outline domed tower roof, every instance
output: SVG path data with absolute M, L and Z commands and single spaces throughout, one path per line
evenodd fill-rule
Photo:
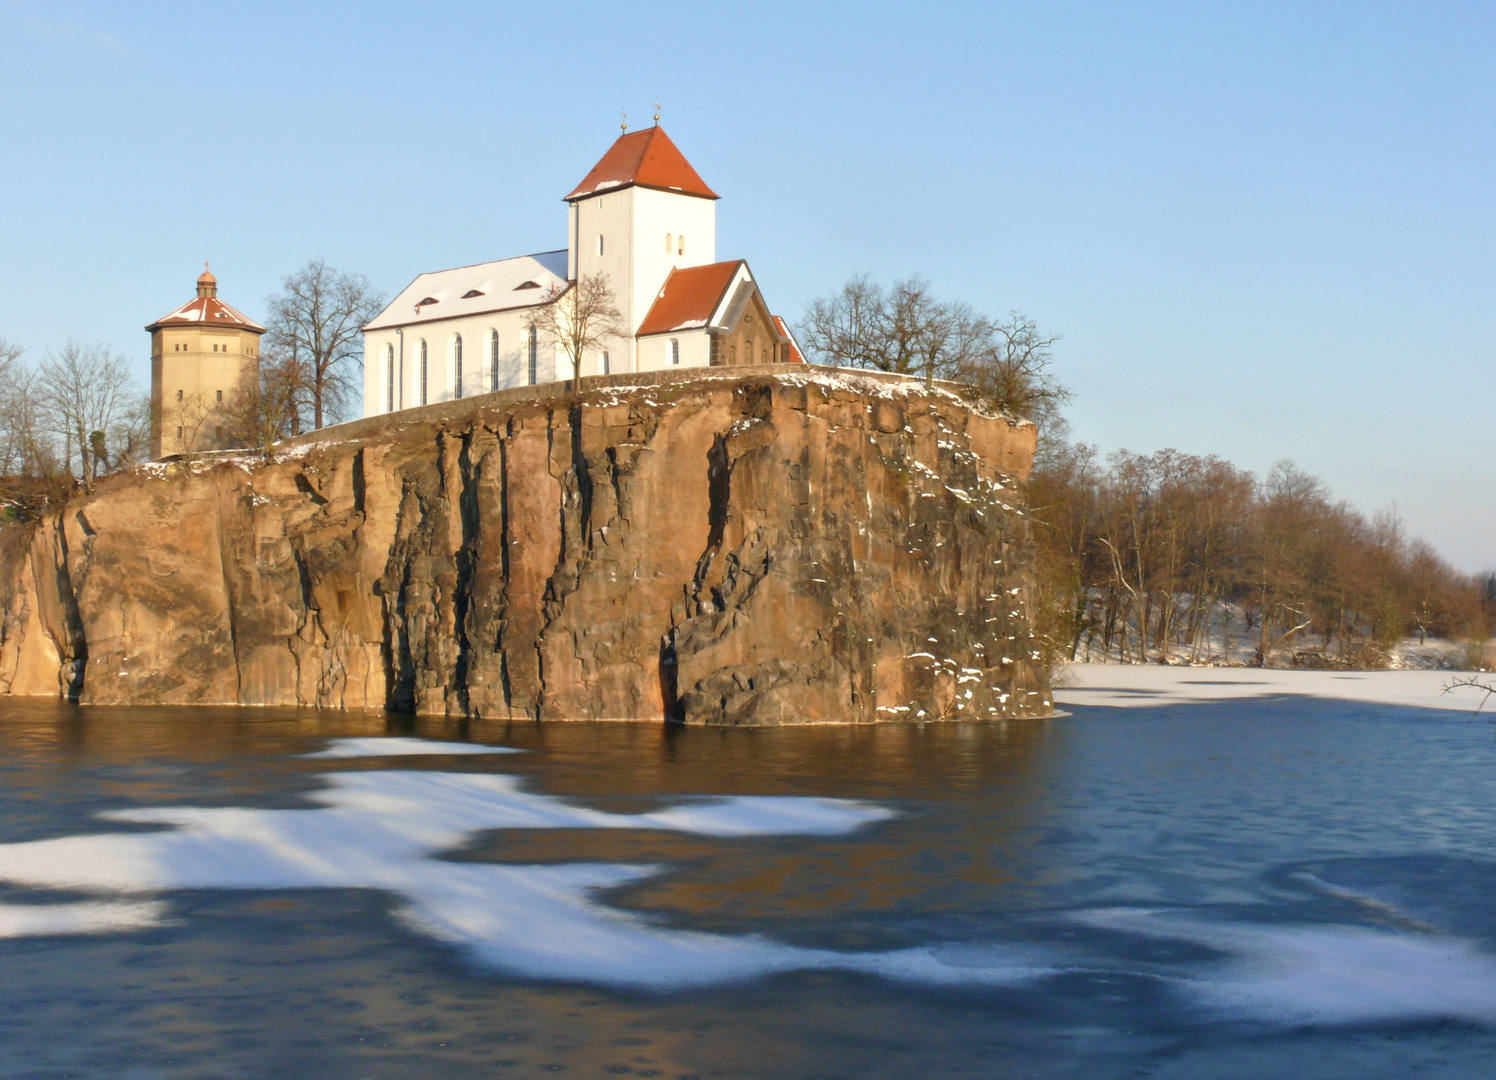
M 196 281 L 196 297 L 144 328 L 151 333 L 164 327 L 174 326 L 205 325 L 244 330 L 258 334 L 265 333 L 265 327 L 256 323 L 217 298 L 217 278 L 206 268 Z

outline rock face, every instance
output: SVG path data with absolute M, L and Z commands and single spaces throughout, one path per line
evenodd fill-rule
M 1032 425 L 972 410 L 946 387 L 782 364 L 764 368 L 656 373 L 494 394 L 358 422 L 288 443 L 274 464 L 240 460 L 148 465 L 108 479 L 37 524 L 0 530 L 0 692 L 110 704 L 217 703 L 365 707 L 496 718 L 663 720 L 732 725 L 978 718 L 1048 714 L 1051 698 L 1025 613 L 1032 582 L 1024 488 L 1035 442 Z

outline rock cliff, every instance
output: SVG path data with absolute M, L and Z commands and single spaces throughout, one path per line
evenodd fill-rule
M 1027 623 L 1031 552 L 1022 485 L 1033 457 L 1033 426 L 969 408 L 948 388 L 906 379 L 788 366 L 647 374 L 504 392 L 362 421 L 283 444 L 274 463 L 231 458 L 145 466 L 110 478 L 37 523 L 0 530 L 0 692 L 110 704 L 227 703 L 389 708 L 435 714 L 542 719 L 674 720 L 729 725 L 977 718 L 1047 714 L 1051 695 Z

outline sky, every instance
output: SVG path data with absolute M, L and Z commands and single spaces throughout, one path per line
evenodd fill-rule
M 124 353 L 148 386 L 148 323 L 186 301 L 207 258 L 227 302 L 260 320 L 282 277 L 318 256 L 394 295 L 418 273 L 565 246 L 563 197 L 618 135 L 621 110 L 639 128 L 660 101 L 663 127 L 718 194 L 718 258 L 748 258 L 772 308 L 790 318 L 858 272 L 884 282 L 922 273 L 940 296 L 995 314 L 1020 311 L 1057 336 L 1055 371 L 1073 390 L 1072 436 L 1102 449 L 1216 454 L 1260 474 L 1289 458 L 1367 514 L 1389 506 L 1463 571 L 1496 566 L 1496 6 L 1485 3 L 1168 5 L 951 3 L 503 4 L 259 3 L 248 5 L 0 0 L 0 337 L 25 345 L 33 362 L 72 339 Z

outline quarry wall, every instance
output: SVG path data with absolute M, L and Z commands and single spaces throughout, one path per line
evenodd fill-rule
M 484 718 L 666 720 L 724 725 L 977 719 L 1048 714 L 1051 696 L 1027 618 L 1033 562 L 1023 491 L 1035 444 L 1033 425 L 972 407 L 945 385 L 795 365 L 620 376 L 510 391 L 350 423 L 283 443 L 272 463 L 241 456 L 145 465 L 110 477 L 38 522 L 0 529 L 0 694 L 62 696 L 87 704 L 224 704 L 378 708 Z

